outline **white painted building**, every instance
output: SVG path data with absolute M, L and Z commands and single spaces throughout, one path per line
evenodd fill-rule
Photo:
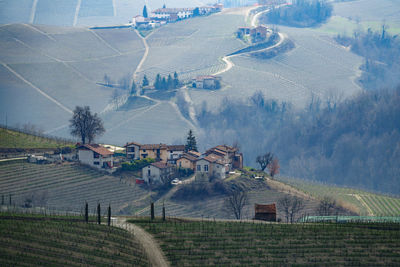
M 80 163 L 91 166 L 92 167 L 100 169 L 108 170 L 113 168 L 113 154 L 115 154 L 104 147 L 97 144 L 84 144 L 77 148 L 78 152 L 78 158 L 80 162 Z

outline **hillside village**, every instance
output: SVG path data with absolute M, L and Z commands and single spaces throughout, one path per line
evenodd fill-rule
M 184 145 L 148 144 L 140 144 L 136 142 L 129 142 L 124 147 L 125 151 L 124 155 L 115 156 L 115 153 L 98 144 L 89 144 L 77 145 L 77 160 L 81 163 L 97 169 L 106 171 L 112 173 L 125 166 L 129 166 L 129 163 L 141 162 L 145 162 L 141 168 L 142 177 L 137 179 L 137 183 L 157 184 L 170 183 L 173 179 L 178 177 L 178 169 L 183 169 L 187 171 L 186 173 L 194 173 L 197 179 L 225 179 L 228 174 L 236 169 L 243 169 L 243 155 L 236 148 L 226 145 L 219 145 L 209 149 L 202 153 L 190 149 Z

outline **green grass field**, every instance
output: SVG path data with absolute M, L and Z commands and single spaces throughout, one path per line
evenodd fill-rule
M 141 226 L 156 237 L 172 266 L 310 266 L 394 266 L 400 264 L 400 224 L 262 224 L 230 222 L 192 221 L 174 220 L 150 222 L 145 220 L 135 219 L 129 221 Z
M 73 144 L 69 142 L 65 141 L 47 138 L 32 135 L 19 132 L 4 128 L 0 128 L 0 148 L 17 148 L 22 149 L 45 148 L 55 148 L 69 146 L 73 146 Z
M 79 220 L 80 218 L 48 217 L 29 216 L 16 214 L 0 213 L 0 265 L 3 266 L 149 266 L 149 263 L 141 246 L 135 239 L 133 235 L 124 230 L 118 228 L 99 225 L 93 223 L 87 224 Z
M 82 212 L 85 202 L 88 202 L 91 211 L 95 210 L 97 203 L 105 207 L 111 204 L 113 214 L 117 214 L 122 210 L 129 214 L 131 209 L 144 207 L 149 201 L 150 194 L 143 188 L 133 183 L 131 184 L 125 179 L 105 175 L 89 168 L 74 164 L 58 165 L 50 164 L 42 165 L 27 163 L 23 161 L 16 161 L 12 162 L 5 162 L 0 164 L 0 195 L 4 196 L 5 200 L 5 204 L 9 204 L 9 195 L 12 194 L 12 204 L 18 206 L 24 205 L 26 198 L 33 198 L 33 206 L 38 207 L 44 207 L 55 210 Z
M 348 203 L 357 208 L 360 215 L 381 216 L 400 216 L 400 198 L 393 197 L 382 195 L 372 193 L 356 189 L 335 186 L 309 182 L 304 180 L 296 179 L 280 178 L 280 180 L 316 198 L 320 199 L 326 196 L 332 197 L 341 203 Z

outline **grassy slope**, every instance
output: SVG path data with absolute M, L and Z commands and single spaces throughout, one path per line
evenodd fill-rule
M 130 265 L 139 266 L 148 266 L 149 263 L 141 246 L 135 239 L 133 235 L 122 229 L 93 224 L 89 224 L 65 218 L 51 217 L 20 216 L 16 214 L 11 214 L 1 213 L 0 219 L 0 265 L 5 266 L 37 266 L 41 265 L 62 266 L 126 266 Z
M 222 194 L 201 198 L 201 202 L 197 197 L 191 200 L 185 200 L 173 199 L 171 194 L 169 194 L 165 197 L 161 197 L 155 204 L 155 211 L 157 216 L 161 216 L 163 203 L 165 206 L 167 216 L 176 217 L 208 218 L 227 219 L 234 219 L 233 214 L 227 210 L 225 203 L 227 196 Z M 243 215 L 243 219 L 250 219 L 254 217 L 254 203 L 263 204 L 277 203 L 279 199 L 288 194 L 289 190 L 281 188 L 278 188 L 267 181 L 251 179 L 243 175 L 233 180 L 235 184 L 244 186 L 248 192 L 248 203 L 244 208 Z M 305 208 L 299 216 L 306 214 L 315 214 L 315 212 L 318 202 L 308 197 L 303 195 L 303 197 L 305 204 Z M 147 206 L 146 208 L 136 213 L 138 215 L 149 215 L 149 210 Z M 278 204 L 278 217 L 283 219 L 283 213 Z M 289 193 L 293 194 L 293 191 Z
M 5 196 L 8 203 L 8 196 L 12 193 L 12 201 L 18 206 L 22 205 L 27 197 L 34 195 L 34 206 L 45 206 L 52 209 L 74 211 L 81 212 L 86 200 L 91 210 L 93 210 L 98 202 L 104 207 L 110 203 L 114 213 L 117 213 L 129 206 L 133 209 L 142 207 L 148 203 L 148 192 L 144 189 L 134 184 L 129 184 L 125 179 L 121 180 L 119 178 L 108 176 L 91 169 L 77 165 L 56 165 L 52 164 L 42 165 L 32 164 L 20 161 L 21 162 L 6 162 L 0 164 L 0 194 Z M 43 197 L 46 201 L 40 201 Z
M 7 129 L 0 128 L 0 148 L 18 148 L 22 149 L 43 148 L 55 148 L 74 145 L 67 142 L 60 141 L 53 139 L 40 137 L 28 134 L 22 133 Z
M 131 220 L 154 235 L 159 242 L 166 255 L 173 266 L 269 266 L 274 265 L 279 266 L 286 265 L 313 266 L 341 266 L 345 265 L 380 266 L 396 265 L 400 264 L 400 225 L 373 224 L 365 225 L 345 224 L 341 225 L 335 224 L 262 224 L 227 222 L 190 221 L 172 220 L 162 223 L 153 223 L 143 220 Z
M 302 191 L 311 196 L 320 199 L 326 196 L 332 197 L 340 203 L 347 205 L 349 204 L 357 208 L 360 215 L 389 216 L 399 216 L 400 212 L 400 198 L 386 196 L 372 193 L 361 190 L 349 188 L 340 187 L 332 185 L 326 185 L 298 179 L 289 179 L 281 178 L 282 181 L 297 189 Z

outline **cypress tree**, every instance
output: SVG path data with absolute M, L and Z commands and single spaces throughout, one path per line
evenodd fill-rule
M 168 86 L 167 81 L 165 77 L 162 78 L 161 89 L 163 90 L 167 90 L 168 88 Z
M 145 4 L 143 10 L 143 17 L 147 18 L 148 16 L 147 8 Z
M 167 81 L 167 89 L 174 89 L 174 82 L 171 75 L 169 73 Z
M 97 217 L 98 221 L 98 224 L 101 224 L 101 212 L 100 203 L 98 203 L 97 209 L 97 213 L 98 219 Z
M 111 207 L 109 204 L 108 211 L 108 226 L 112 225 L 111 224 Z
M 131 89 L 130 95 L 135 95 L 136 93 L 136 86 L 135 81 L 133 81 Z
M 159 74 L 157 74 L 155 79 L 154 86 L 156 90 L 157 88 L 157 90 L 161 89 L 162 83 L 161 79 L 161 75 Z
M 89 211 L 88 207 L 88 203 L 86 201 L 85 208 L 85 222 L 88 223 L 89 222 L 89 218 L 88 211 Z
M 152 201 L 151 206 L 151 220 L 154 220 L 154 216 L 155 218 L 154 213 L 154 204 Z

